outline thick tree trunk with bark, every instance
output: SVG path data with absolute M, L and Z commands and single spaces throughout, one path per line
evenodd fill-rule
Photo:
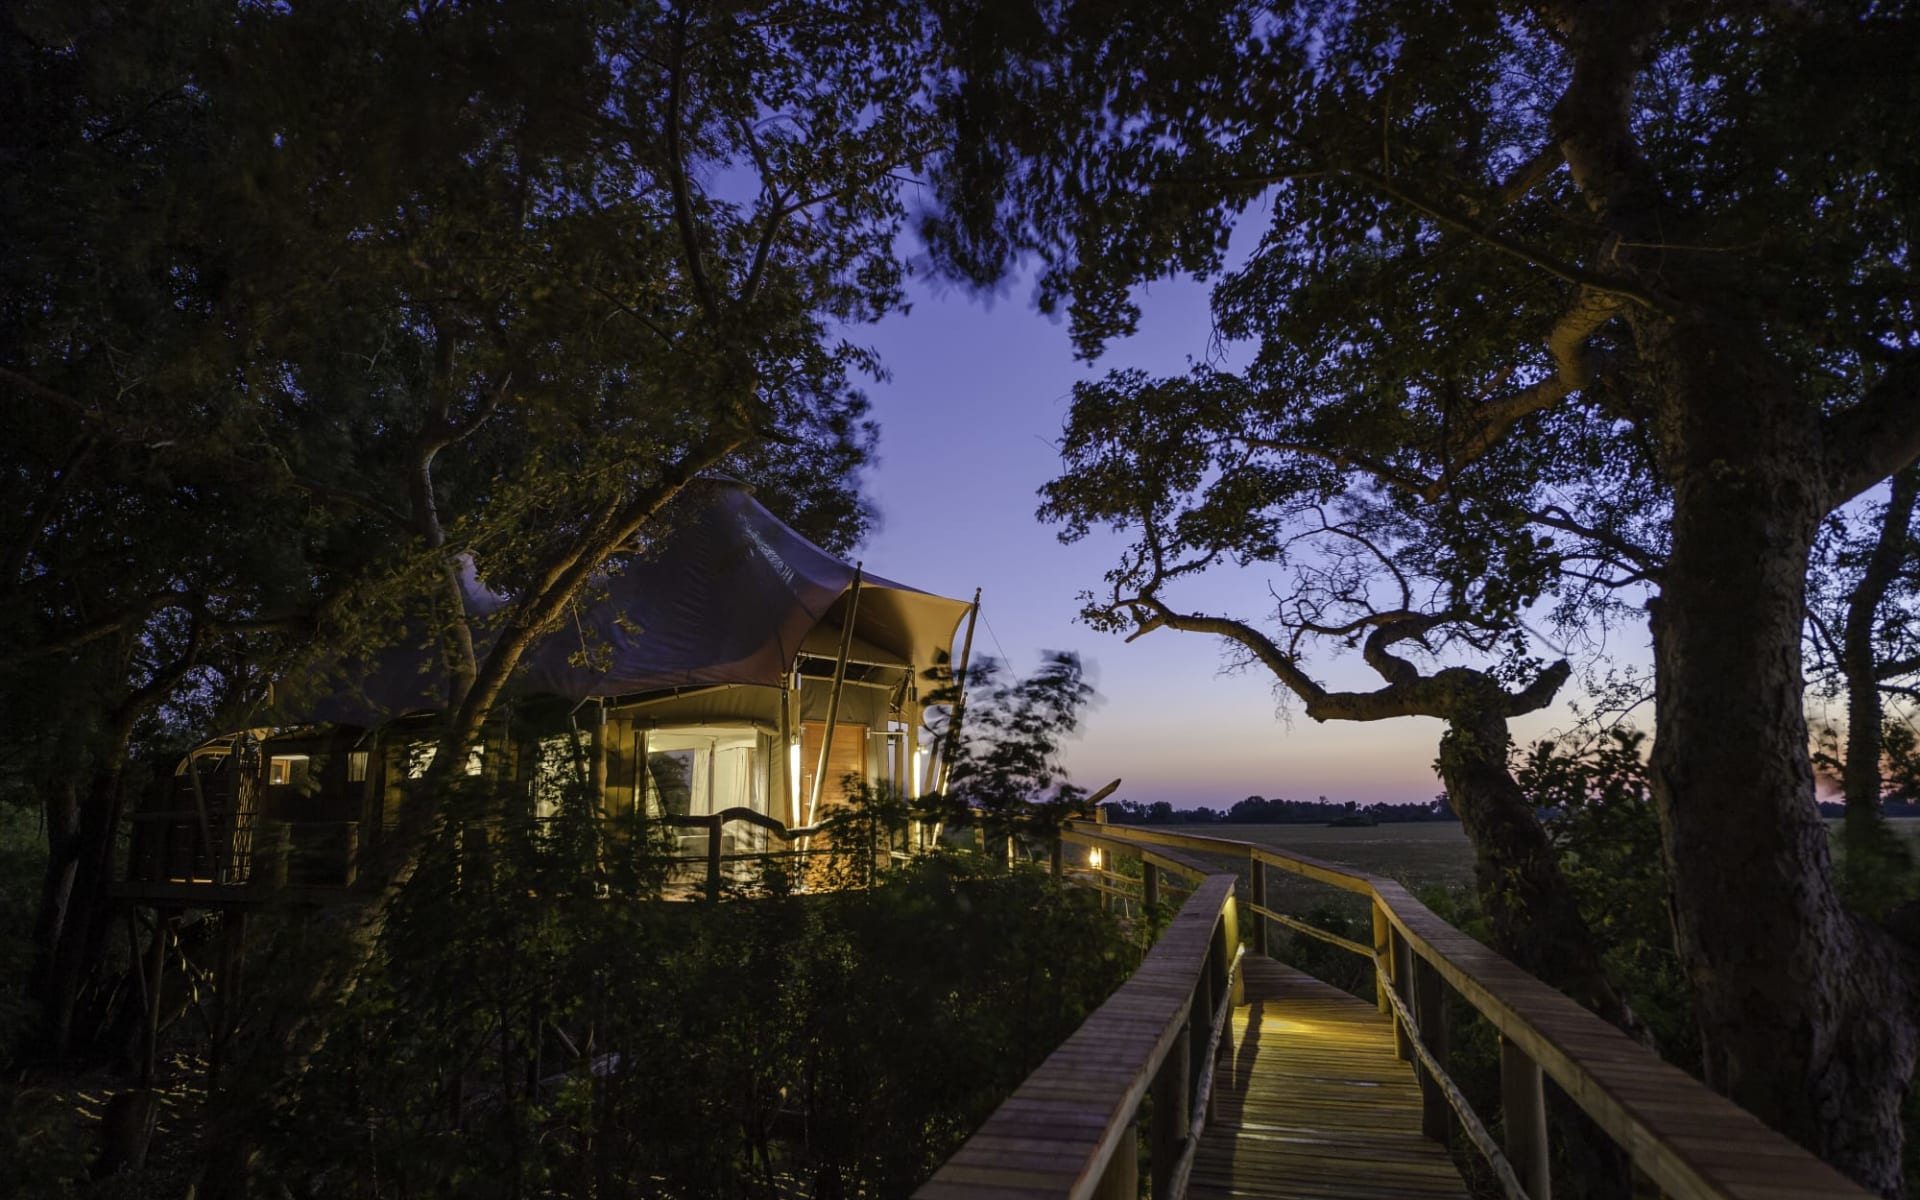
M 1918 1029 L 1911 980 L 1890 938 L 1845 910 L 1835 889 L 1826 831 L 1817 811 L 1803 700 L 1801 641 L 1809 551 L 1828 504 L 1825 482 L 1808 462 L 1807 446 L 1820 443 L 1818 419 L 1753 348 L 1713 330 L 1637 321 L 1644 354 L 1665 367 L 1666 419 L 1660 432 L 1674 501 L 1672 546 L 1653 620 L 1658 687 L 1652 783 L 1663 826 L 1680 945 L 1698 998 L 1708 1083 L 1865 1185 L 1892 1196 L 1901 1193 L 1901 1107 L 1914 1067 Z
M 1551 844 L 1529 799 L 1508 770 L 1509 732 L 1505 715 L 1497 709 L 1481 708 L 1451 716 L 1440 746 L 1438 769 L 1474 851 L 1477 893 L 1492 924 L 1496 948 L 1520 965 L 1622 1029 L 1638 1033 L 1638 1024 L 1604 972 L 1590 927 L 1574 903 Z

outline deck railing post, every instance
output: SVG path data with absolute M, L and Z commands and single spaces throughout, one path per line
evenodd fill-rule
M 1211 972 L 1203 970 L 1197 979 L 1191 1001 L 1188 1022 L 1188 1036 L 1189 1096 L 1197 1089 L 1200 1075 L 1206 1065 L 1214 1000 Z M 1209 1092 L 1205 1119 L 1211 1121 L 1214 1111 L 1213 1092 Z
M 1390 960 L 1392 975 L 1389 982 L 1403 1003 L 1411 1007 L 1412 1001 L 1411 965 L 1412 959 L 1410 948 L 1404 937 L 1397 928 L 1390 928 L 1389 933 L 1391 948 Z M 1403 1061 L 1411 1061 L 1413 1057 L 1408 1033 L 1403 1023 L 1396 1017 L 1394 1024 L 1396 1056 Z
M 1136 1127 L 1130 1125 L 1122 1134 L 1093 1195 L 1095 1200 L 1138 1200 L 1138 1135 Z
M 1143 857 L 1141 863 L 1143 885 L 1142 892 L 1142 900 L 1144 908 L 1160 904 L 1160 884 L 1158 868 Z
M 708 820 L 707 868 L 706 887 L 707 898 L 716 903 L 720 897 L 721 875 L 721 822 L 717 814 Z
M 1381 1015 L 1391 1014 L 1391 1006 L 1386 992 L 1393 984 L 1392 976 L 1380 967 L 1379 963 L 1386 963 L 1391 969 L 1392 959 L 1391 928 L 1383 905 L 1376 898 L 1371 905 L 1372 944 L 1376 962 L 1376 975 L 1375 982 L 1377 1009 Z
M 1542 1070 L 1512 1039 L 1502 1037 L 1500 1054 L 1503 1122 L 1505 1130 L 1504 1149 L 1530 1200 L 1550 1200 L 1551 1194 L 1547 1125 Z
M 1154 1197 L 1168 1196 L 1174 1167 L 1181 1156 L 1188 1133 L 1188 1115 L 1191 1104 L 1190 1081 L 1190 1031 L 1174 1040 L 1151 1085 L 1152 1105 L 1149 1136 L 1151 1167 L 1151 1192 Z
M 1252 904 L 1258 909 L 1268 909 L 1266 866 L 1258 856 L 1254 855 L 1250 859 L 1251 893 Z M 1268 938 L 1268 922 L 1266 917 L 1256 911 L 1252 916 L 1252 951 L 1265 957 L 1270 954 Z
M 1422 958 L 1413 963 L 1414 1018 L 1425 1046 L 1441 1069 L 1445 1069 L 1448 1057 L 1448 1035 L 1443 981 L 1437 970 Z M 1422 1097 L 1422 1132 L 1428 1138 L 1444 1143 L 1448 1138 L 1452 1112 L 1438 1079 L 1422 1065 L 1417 1068 Z
M 1237 904 L 1233 896 L 1229 895 L 1220 913 L 1216 930 L 1212 956 L 1215 987 L 1215 1004 L 1219 1004 L 1223 987 L 1231 994 L 1230 1004 L 1236 1006 L 1244 1002 L 1243 979 L 1231 971 L 1234 955 L 1240 944 Z M 1231 1024 L 1230 1019 L 1223 1031 L 1221 1046 L 1223 1055 L 1231 1050 Z

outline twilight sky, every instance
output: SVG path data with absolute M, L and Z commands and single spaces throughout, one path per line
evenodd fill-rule
M 1037 313 L 1024 283 L 989 302 L 957 290 L 913 285 L 912 311 L 854 335 L 879 351 L 894 377 L 869 389 L 882 430 L 879 465 L 867 475 L 867 491 L 881 512 L 881 526 L 859 553 L 870 569 L 911 585 L 963 599 L 984 588 L 975 652 L 1006 658 L 1019 674 L 1033 670 L 1043 649 L 1078 650 L 1100 695 L 1066 758 L 1075 782 L 1092 789 L 1121 776 L 1120 798 L 1219 808 L 1251 794 L 1289 798 L 1400 802 L 1429 800 L 1440 788 L 1431 767 L 1442 725 L 1431 719 L 1315 724 L 1292 705 L 1282 714 L 1264 670 L 1222 675 L 1219 643 L 1205 636 L 1162 630 L 1130 644 L 1076 623 L 1078 591 L 1097 588 L 1123 542 L 1111 535 L 1064 547 L 1035 517 L 1036 490 L 1059 469 L 1055 447 L 1074 382 L 1123 366 L 1169 375 L 1208 355 L 1212 327 L 1205 286 L 1183 281 L 1157 285 L 1144 299 L 1141 332 L 1091 366 L 1074 361 L 1066 327 Z M 1266 574 L 1225 572 L 1188 594 L 1201 608 L 1257 620 L 1266 613 Z M 1310 664 L 1331 685 L 1365 688 L 1379 681 L 1356 660 Z M 1515 722 L 1515 737 L 1524 743 L 1570 722 L 1564 708 Z

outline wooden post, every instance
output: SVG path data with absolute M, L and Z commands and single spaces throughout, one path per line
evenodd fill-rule
M 1396 929 L 1390 928 L 1392 978 L 1390 983 L 1403 1003 L 1412 1006 L 1412 959 L 1410 948 L 1402 934 Z M 1396 1018 L 1394 1022 L 1396 1056 L 1403 1061 L 1412 1061 L 1413 1055 L 1408 1034 L 1404 1024 Z
M 216 962 L 212 980 L 214 1012 L 207 1064 L 207 1087 L 210 1094 L 217 1088 L 226 1043 L 230 1035 L 237 1010 L 235 990 L 238 986 L 237 971 L 241 925 L 244 918 L 242 911 L 236 908 L 229 908 L 220 913 L 220 926 Z
M 1270 907 L 1268 903 L 1266 865 L 1256 855 L 1250 858 L 1251 876 L 1251 902 L 1256 908 L 1263 909 Z M 1264 956 L 1269 956 L 1269 922 L 1263 914 L 1256 912 L 1252 914 L 1252 952 Z
M 721 837 L 722 823 L 718 813 L 708 817 L 707 877 L 706 884 L 707 899 L 716 903 L 720 899 L 721 877 Z
M 1199 973 L 1191 1000 L 1188 1023 L 1190 1096 L 1199 1083 L 1200 1074 L 1205 1068 L 1215 996 L 1211 970 L 1204 970 Z M 1205 1116 L 1210 1122 L 1214 1116 L 1216 1088 L 1209 1092 Z
M 210 815 L 202 781 L 197 768 L 197 757 L 190 750 L 187 756 L 187 770 L 195 803 L 202 848 L 207 860 L 208 878 L 217 885 L 228 882 L 226 866 L 216 851 L 211 830 Z
M 863 565 L 857 563 L 849 590 L 845 623 L 840 641 L 829 702 L 827 719 L 805 817 L 805 825 L 812 825 L 828 769 L 857 614 L 863 578 Z
M 609 757 L 607 712 L 605 702 L 602 698 L 597 703 L 589 769 L 589 789 L 594 809 L 593 816 L 597 819 L 605 812 Z M 511 738 L 506 738 L 507 743 L 511 745 Z
M 950 711 L 950 719 L 940 751 L 936 792 L 944 794 L 947 788 L 952 767 L 952 753 L 959 745 L 963 727 L 966 697 L 965 693 L 966 677 L 970 662 L 971 645 L 980 605 L 981 590 L 977 587 L 975 596 L 968 612 L 968 621 L 961 656 L 954 679 L 955 699 Z
M 254 857 L 255 868 L 249 874 L 250 881 L 258 882 L 263 880 L 273 887 L 284 887 L 288 884 L 291 853 L 291 827 L 284 821 L 271 820 L 261 822 L 255 838 Z M 258 868 L 263 865 L 265 869 L 263 874 Z
M 1219 1003 L 1224 994 L 1227 998 L 1229 1012 L 1222 1028 L 1219 1052 L 1223 1058 L 1230 1058 L 1233 1049 L 1232 1018 L 1231 1008 L 1245 1004 L 1244 976 L 1232 972 L 1233 960 L 1240 946 L 1236 901 L 1230 895 L 1220 915 L 1213 942 L 1215 1002 Z
M 1372 928 L 1372 945 L 1377 962 L 1375 983 L 1377 1008 L 1381 1015 L 1391 1015 L 1391 1006 L 1385 991 L 1393 985 L 1392 976 L 1386 972 L 1392 967 L 1392 940 L 1384 906 L 1375 900 L 1371 906 Z M 1388 963 L 1387 971 L 1380 968 L 1379 962 Z
M 1052 877 L 1056 880 L 1062 879 L 1064 874 L 1064 842 L 1056 832 L 1050 842 L 1050 868 Z
M 151 952 L 150 974 L 147 992 L 148 1007 L 142 1047 L 141 1088 L 150 1092 L 154 1085 L 157 1068 L 157 1042 L 159 1030 L 166 945 L 169 928 L 169 918 L 162 912 L 156 909 Z
M 1143 886 L 1142 895 L 1143 906 L 1154 906 L 1160 904 L 1160 888 L 1159 869 L 1153 864 L 1142 857 L 1141 861 Z
M 1094 1200 L 1138 1200 L 1138 1135 L 1136 1126 L 1130 1124 L 1121 1136 L 1093 1194 Z
M 1416 959 L 1413 965 L 1414 1016 L 1423 1042 L 1437 1064 L 1444 1068 L 1447 1062 L 1448 1036 L 1443 979 L 1435 969 L 1423 959 Z M 1452 1112 L 1438 1080 L 1422 1066 L 1417 1069 L 1422 1097 L 1422 1132 L 1428 1138 L 1445 1144 L 1448 1138 Z
M 1188 1134 L 1188 1118 L 1191 1102 L 1189 1082 L 1191 1033 L 1176 1037 L 1151 1085 L 1152 1107 L 1149 1138 L 1151 1166 L 1151 1193 L 1155 1198 L 1169 1195 L 1173 1170 L 1182 1153 Z
M 1512 1039 L 1502 1037 L 1500 1061 L 1505 1152 L 1530 1200 L 1551 1200 L 1547 1122 L 1542 1071 Z

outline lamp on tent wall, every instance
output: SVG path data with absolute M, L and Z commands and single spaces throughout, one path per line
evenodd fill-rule
M 1094 870 L 1099 870 L 1101 866 L 1102 854 L 1100 850 L 1096 847 L 1088 849 L 1088 867 Z

